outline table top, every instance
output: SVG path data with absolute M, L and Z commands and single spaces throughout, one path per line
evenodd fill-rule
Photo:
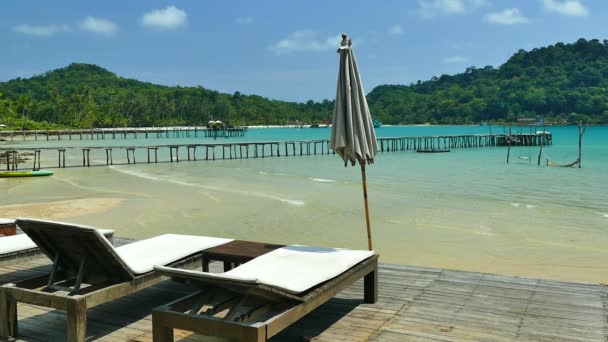
M 13 225 L 15 224 L 15 220 L 11 219 L 8 219 L 0 218 L 0 225 Z
M 238 260 L 247 261 L 284 246 L 285 245 L 280 245 L 256 242 L 240 240 L 235 240 L 222 245 L 207 249 L 202 252 L 204 258 L 216 260 Z

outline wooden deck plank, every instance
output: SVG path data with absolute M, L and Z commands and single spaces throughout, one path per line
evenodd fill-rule
M 439 341 L 511 341 L 608 342 L 608 287 L 604 285 L 555 281 L 412 266 L 382 265 L 379 269 L 379 299 L 377 304 L 362 304 L 363 283 L 359 281 L 275 337 L 270 341 L 315 341 L 320 342 L 361 341 L 387 342 L 406 341 L 434 342 Z M 171 281 L 163 281 L 157 285 L 90 310 L 88 316 L 88 340 L 107 341 L 152 341 L 151 309 L 190 293 L 191 288 Z M 59 341 L 65 339 L 65 314 L 61 311 L 19 304 L 19 338 L 10 341 Z M 42 257 L 22 263 L 0 267 L 0 284 L 48 272 L 50 262 Z M 218 341 L 182 331 L 175 331 L 176 341 Z M 222 264 L 212 263 L 212 270 L 219 271 Z

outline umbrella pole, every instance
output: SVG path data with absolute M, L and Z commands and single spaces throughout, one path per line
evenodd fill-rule
M 367 188 L 366 181 L 365 160 L 360 160 L 361 171 L 362 175 L 362 181 L 364 201 L 366 220 L 367 230 L 368 244 L 368 248 L 371 252 L 372 248 L 372 245 L 371 232 L 368 202 Z

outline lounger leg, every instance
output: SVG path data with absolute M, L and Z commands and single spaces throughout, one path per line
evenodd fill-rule
M 84 342 L 86 338 L 86 327 L 87 323 L 86 300 L 85 298 L 75 298 L 68 301 L 67 304 L 67 310 L 66 314 L 67 318 L 67 342 Z
M 209 264 L 210 262 L 208 258 L 204 257 L 202 259 L 202 268 L 203 272 L 209 272 Z
M 0 338 L 16 337 L 18 332 L 17 307 L 17 303 L 9 295 L 6 287 L 11 285 L 5 285 L 4 287 L 0 287 Z
M 173 329 L 169 327 L 164 326 L 155 314 L 152 315 L 153 321 L 153 342 L 173 342 L 174 338 Z
M 373 304 L 377 302 L 378 298 L 378 270 L 376 265 L 375 269 L 364 277 L 364 303 L 368 303 Z

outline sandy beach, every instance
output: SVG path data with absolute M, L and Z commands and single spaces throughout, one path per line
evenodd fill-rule
M 121 205 L 126 200 L 121 198 L 85 198 L 81 199 L 68 200 L 22 204 L 6 205 L 0 206 L 0 216 L 11 218 L 21 217 L 38 218 L 53 220 L 63 220 L 85 215 L 99 214 Z

